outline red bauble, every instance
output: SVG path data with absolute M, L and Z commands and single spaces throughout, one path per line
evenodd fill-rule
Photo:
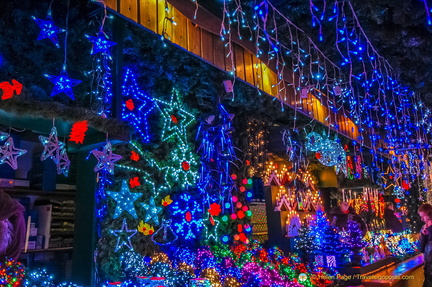
M 189 171 L 190 169 L 190 165 L 187 161 L 183 161 L 182 164 L 182 169 L 185 171 Z

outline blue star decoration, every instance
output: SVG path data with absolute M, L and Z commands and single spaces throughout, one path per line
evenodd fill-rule
M 85 36 L 93 45 L 91 51 L 91 56 L 100 52 L 105 52 L 103 53 L 109 52 L 109 48 L 110 48 L 118 43 L 107 40 L 107 37 L 103 34 L 101 33 L 97 36 L 93 36 L 85 35 Z
M 125 212 L 129 213 L 132 217 L 137 218 L 137 214 L 134 206 L 134 202 L 140 197 L 142 196 L 142 193 L 134 193 L 130 192 L 127 181 L 123 179 L 122 186 L 120 192 L 108 191 L 106 191 L 106 194 L 116 201 L 117 205 L 114 214 L 113 219 L 115 219 L 120 216 L 123 212 Z
M 58 140 L 57 130 L 56 127 L 53 127 L 48 137 L 45 137 L 40 135 L 39 138 L 40 141 L 44 147 L 44 149 L 41 155 L 41 161 L 43 161 L 49 158 L 53 160 L 56 165 L 60 162 L 61 155 L 64 151 L 65 143 L 62 142 Z
M 49 38 L 54 44 L 58 49 L 59 47 L 59 43 L 58 39 L 57 34 L 67 31 L 54 25 L 50 12 L 45 20 L 43 20 L 32 16 L 32 18 L 41 29 L 41 30 L 37 39 L 38 40 Z
M 59 76 L 55 76 L 46 74 L 44 76 L 49 79 L 53 84 L 54 82 L 54 87 L 50 96 L 51 97 L 52 97 L 61 93 L 65 93 L 67 96 L 73 100 L 75 100 L 74 94 L 72 88 L 72 87 L 77 85 L 83 81 L 69 78 L 66 70 L 64 66 Z
M 122 88 L 123 100 L 122 118 L 132 124 L 141 137 L 143 142 L 149 142 L 150 140 L 148 120 L 148 116 L 155 106 L 153 99 L 144 94 L 139 88 L 136 81 L 135 77 L 130 70 L 127 70 L 126 73 L 123 86 Z
M 153 220 L 155 224 L 155 225 L 159 225 L 159 214 L 162 209 L 162 207 L 156 207 L 155 204 L 154 197 L 151 197 L 149 201 L 149 204 L 141 203 L 144 208 L 146 211 L 146 216 L 144 220 L 146 222 L 150 222 L 148 221 Z
M 122 226 L 120 230 L 112 230 L 111 233 L 115 236 L 117 237 L 117 241 L 116 246 L 114 251 L 117 252 L 120 248 L 124 246 L 130 250 L 134 249 L 132 248 L 131 238 L 137 233 L 137 230 L 130 230 L 128 229 L 126 219 L 123 219 Z
M 0 164 L 7 163 L 12 169 L 16 170 L 18 167 L 17 162 L 17 158 L 22 155 L 24 155 L 27 151 L 28 150 L 14 148 L 14 145 L 13 138 L 9 136 L 3 146 L 0 146 Z
M 98 162 L 95 168 L 94 169 L 95 173 L 101 170 L 105 170 L 111 174 L 114 174 L 114 163 L 122 158 L 122 156 L 115 154 L 112 153 L 112 146 L 110 142 L 107 142 L 102 151 L 94 150 L 91 151 L 93 155 L 97 158 Z
M 182 143 L 186 143 L 186 130 L 193 122 L 195 118 L 194 115 L 188 112 L 182 108 L 181 104 L 178 100 L 178 95 L 174 91 L 171 98 L 169 103 L 163 101 L 157 100 L 165 106 L 164 108 L 159 107 L 163 118 L 164 124 L 161 137 L 161 141 L 165 141 L 176 136 Z

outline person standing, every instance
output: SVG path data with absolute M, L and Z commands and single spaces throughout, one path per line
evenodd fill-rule
M 329 218 L 331 225 L 335 226 L 341 231 L 347 228 L 348 219 L 354 221 L 358 224 L 363 236 L 367 233 L 367 227 L 365 223 L 361 217 L 357 214 L 353 208 L 349 206 L 348 202 L 345 201 L 340 203 L 340 205 L 332 208 L 329 213 Z
M 397 217 L 394 210 L 394 206 L 392 202 L 386 202 L 386 207 L 384 211 L 384 216 L 386 228 L 396 233 L 402 232 L 404 230 L 401 222 Z
M 421 220 L 425 223 L 420 232 L 420 251 L 424 253 L 424 280 L 423 287 L 432 287 L 432 204 L 423 204 L 418 208 L 418 213 L 421 218 Z

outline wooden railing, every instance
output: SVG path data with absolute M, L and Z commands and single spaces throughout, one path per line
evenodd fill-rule
M 105 0 L 106 6 L 170 41 L 218 68 L 231 73 L 239 79 L 256 87 L 268 94 L 277 98 L 285 104 L 295 109 L 299 112 L 322 123 L 327 126 L 331 126 L 335 131 L 357 141 L 359 135 L 359 131 L 356 125 L 347 117 L 341 113 L 336 113 L 329 109 L 325 99 L 325 95 L 319 98 L 309 93 L 306 98 L 300 98 L 298 91 L 294 90 L 292 82 L 295 77 L 290 71 L 284 71 L 284 89 L 281 91 L 277 75 L 271 61 L 257 58 L 254 53 L 255 45 L 251 42 L 240 39 L 232 34 L 230 42 L 223 42 L 219 34 L 221 20 L 201 7 L 197 8 L 195 3 L 189 0 Z

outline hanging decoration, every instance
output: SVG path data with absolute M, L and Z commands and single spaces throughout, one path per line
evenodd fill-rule
M 230 206 L 231 202 L 231 193 L 236 187 L 232 174 L 232 168 L 235 168 L 236 156 L 232 142 L 232 133 L 233 131 L 232 122 L 234 115 L 229 113 L 222 104 L 218 104 L 218 114 L 210 116 L 200 124 L 197 134 L 197 138 L 201 139 L 201 143 L 198 150 L 201 154 L 201 167 L 200 176 L 197 184 L 203 192 L 205 202 L 219 202 L 224 209 L 225 205 Z
M 137 218 L 137 214 L 134 205 L 135 201 L 143 195 L 142 193 L 130 192 L 127 181 L 123 179 L 121 189 L 119 192 L 111 191 L 106 191 L 106 194 L 116 201 L 116 206 L 115 211 L 112 219 L 115 219 L 120 216 L 124 212 L 129 213 L 133 218 Z
M 181 194 L 177 200 L 171 205 L 173 224 L 175 229 L 175 233 L 181 238 L 186 240 L 193 239 L 197 238 L 198 234 L 199 234 L 202 227 L 202 216 L 203 210 L 200 203 L 195 200 L 191 195 L 187 194 Z
M 67 31 L 54 25 L 51 13 L 51 9 L 48 9 L 48 14 L 45 20 L 40 19 L 33 16 L 32 17 L 33 21 L 34 20 L 41 30 L 37 39 L 38 41 L 44 39 L 50 39 L 53 44 L 58 48 L 60 47 L 58 39 L 57 34 L 62 33 Z
M 58 140 L 57 130 L 54 125 L 48 137 L 45 137 L 40 135 L 39 138 L 40 141 L 44 147 L 44 149 L 41 155 L 41 162 L 49 158 L 53 160 L 56 165 L 57 170 L 57 174 L 62 174 L 67 177 L 70 165 L 70 161 L 67 154 L 66 147 L 65 143 Z
M 80 121 L 73 124 L 72 127 L 71 132 L 69 136 L 69 141 L 73 141 L 77 144 L 82 144 L 84 140 L 85 136 L 85 133 L 88 129 L 88 121 L 86 120 L 82 121 Z
M 123 158 L 121 156 L 113 153 L 112 151 L 112 147 L 111 142 L 107 141 L 107 142 L 102 151 L 100 151 L 96 149 L 91 151 L 92 154 L 97 158 L 98 162 L 94 169 L 95 172 L 102 171 L 106 171 L 111 174 L 114 174 L 114 163 Z
M 57 164 L 59 161 L 61 154 L 65 147 L 65 143 L 58 140 L 58 136 L 56 127 L 52 127 L 51 131 L 48 137 L 46 137 L 39 135 L 39 139 L 42 144 L 44 148 L 44 149 L 41 155 L 41 161 L 43 161 L 49 158 L 50 158 Z
M 164 219 L 162 221 L 161 227 L 152 235 L 151 239 L 155 244 L 163 246 L 163 245 L 167 245 L 171 244 L 178 239 L 178 237 L 174 232 L 171 227 L 172 220 L 168 220 Z
M 261 177 L 264 170 L 264 164 L 267 160 L 268 155 L 266 146 L 267 142 L 267 129 L 265 122 L 252 117 L 247 120 L 248 122 L 246 139 L 248 143 L 245 152 L 246 162 L 246 166 L 248 166 L 248 176 L 252 177 L 255 176 Z
M 316 152 L 316 157 L 322 165 L 331 166 L 335 166 L 337 174 L 341 171 L 347 176 L 346 159 L 346 154 L 343 148 L 339 142 L 324 138 L 315 132 L 312 132 L 307 135 L 306 149 L 309 151 L 313 151 Z
M 117 241 L 116 246 L 114 252 L 118 252 L 123 246 L 127 248 L 129 250 L 133 250 L 133 245 L 132 247 L 131 239 L 137 232 L 137 230 L 129 230 L 127 224 L 126 219 L 123 219 L 121 229 L 117 230 L 112 230 L 111 233 L 112 234 L 116 237 L 117 237 Z
M 163 207 L 157 207 L 155 204 L 155 202 L 154 197 L 150 197 L 149 203 L 148 204 L 144 203 L 141 203 L 141 204 L 144 208 L 146 211 L 146 215 L 144 220 L 145 222 L 149 222 L 151 220 L 153 221 L 155 225 L 159 225 L 159 213 L 161 212 L 162 208 Z
M 91 94 L 97 102 L 96 112 L 103 117 L 107 118 L 111 116 L 111 111 L 113 99 L 112 82 L 112 73 L 113 59 L 111 53 L 112 48 L 116 43 L 108 40 L 109 38 L 108 34 L 104 31 L 104 27 L 106 20 L 112 18 L 108 15 L 107 6 L 103 4 L 103 18 L 100 20 L 101 24 L 97 32 L 97 36 L 84 35 L 92 43 L 92 47 L 90 53 L 93 57 L 93 70 L 88 73 L 92 75 L 91 80 Z M 93 22 L 97 23 L 98 18 Z
M 96 36 L 92 36 L 86 35 L 85 36 L 92 44 L 91 55 L 93 55 L 102 52 L 107 53 L 111 52 L 108 50 L 115 45 L 118 43 L 116 43 L 108 40 L 108 36 L 102 31 Z
M 195 119 L 194 115 L 190 113 L 183 108 L 181 103 L 177 92 L 173 90 L 171 97 L 170 102 L 165 102 L 160 100 L 156 100 L 159 104 L 157 105 L 161 113 L 163 120 L 163 126 L 161 138 L 161 141 L 166 141 L 172 138 L 178 140 L 184 144 L 187 142 L 186 137 L 186 132 L 188 127 L 191 126 Z
M 300 137 L 297 130 L 285 129 L 282 133 L 282 140 L 284 144 L 286 149 L 286 153 L 289 161 L 293 163 L 293 167 L 295 171 L 306 166 L 305 153 L 304 147 L 300 141 Z
M 66 178 L 68 175 L 68 174 L 71 162 L 70 161 L 67 154 L 66 149 L 63 149 L 60 155 L 60 157 L 58 163 L 56 164 L 57 170 L 57 174 L 63 174 Z
M 3 141 L 7 139 L 10 135 L 10 134 L 4 132 L 0 132 L 0 141 Z
M 155 106 L 154 100 L 141 91 L 138 86 L 135 75 L 131 71 L 127 68 L 122 88 L 123 102 L 122 119 L 127 121 L 132 124 L 141 137 L 141 139 L 144 143 L 148 143 L 150 139 L 148 120 L 148 116 Z
M 66 66 L 63 66 L 63 68 L 59 75 L 60 76 L 56 76 L 45 74 L 44 76 L 50 80 L 54 85 L 54 87 L 51 93 L 50 97 L 63 93 L 65 93 L 70 99 L 75 100 L 74 94 L 72 88 L 82 82 L 81 80 L 77 80 L 69 78 L 66 70 Z
M 0 83 L 0 90 L 2 91 L 2 95 L 1 99 L 4 100 L 10 99 L 11 98 L 15 95 L 20 95 L 23 87 L 23 85 L 14 79 L 12 79 L 12 85 L 8 82 L 7 81 L 3 82 Z
M 8 136 L 5 143 L 1 146 L 0 147 L 0 165 L 4 163 L 8 164 L 11 168 L 15 170 L 18 168 L 17 159 L 20 155 L 21 156 L 28 152 L 27 151 L 27 150 L 15 148 L 13 140 L 13 138 L 7 134 Z M 4 135 L 0 135 L 0 140 L 5 137 L 5 133 L 2 134 Z

